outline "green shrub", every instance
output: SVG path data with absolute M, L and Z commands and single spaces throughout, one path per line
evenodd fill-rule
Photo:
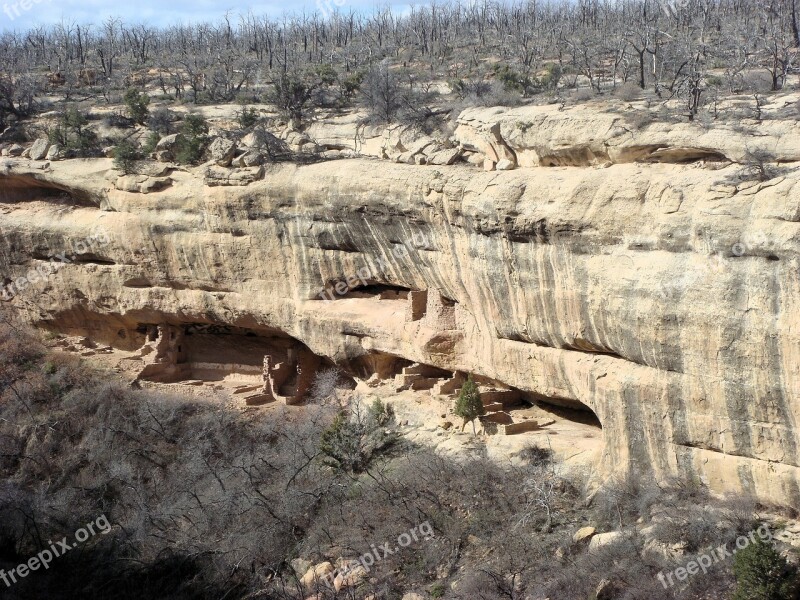
M 502 83 L 504 89 L 508 92 L 517 92 L 524 94 L 530 88 L 534 86 L 534 82 L 528 77 L 522 75 L 513 70 L 509 65 L 504 65 L 498 68 L 495 73 L 498 81 Z
M 336 83 L 338 79 L 338 74 L 335 68 L 329 64 L 317 65 L 312 71 L 322 85 L 330 86 Z
M 377 397 L 373 402 L 369 409 L 369 419 L 378 426 L 385 426 L 391 421 L 394 416 L 393 410 L 390 406 L 386 405 Z
M 377 398 L 365 412 L 361 399 L 355 398 L 349 411 L 343 410 L 335 418 L 332 424 L 322 432 L 320 443 L 320 451 L 324 458 L 323 463 L 338 470 L 353 473 L 363 472 L 368 466 L 375 453 L 391 445 L 395 438 L 394 434 L 385 429 L 393 418 L 393 411 Z
M 58 144 L 65 151 L 80 156 L 92 156 L 98 149 L 98 140 L 96 134 L 87 128 L 88 120 L 86 114 L 73 107 L 69 107 L 59 114 L 55 125 L 47 131 L 49 141 L 53 144 Z
M 546 74 L 541 77 L 541 85 L 548 90 L 556 90 L 564 73 L 564 71 L 559 63 L 548 63 L 546 66 Z
M 134 88 L 130 88 L 124 93 L 123 100 L 127 108 L 130 116 L 137 124 L 145 124 L 149 115 L 149 107 L 150 99 L 148 95 L 140 93 L 138 89 Z
M 246 130 L 251 128 L 258 122 L 259 118 L 257 110 L 255 108 L 243 106 L 236 114 L 236 118 L 241 129 Z
M 735 556 L 733 569 L 737 582 L 737 588 L 732 600 L 792 600 L 796 595 L 798 580 L 796 567 L 789 565 L 785 558 L 781 556 L 773 546 L 756 537 L 754 542 L 738 552 Z
M 340 84 L 342 97 L 349 101 L 352 100 L 360 89 L 366 75 L 366 72 L 362 70 L 355 73 L 343 79 Z
M 133 143 L 128 140 L 124 140 L 116 147 L 114 155 L 114 166 L 125 174 L 129 174 L 133 172 L 136 162 L 142 159 L 142 155 L 138 147 Z
M 161 107 L 154 110 L 150 115 L 147 123 L 149 128 L 163 135 L 170 135 L 173 131 L 172 125 L 174 121 L 174 114 L 168 109 L 164 107 Z
M 143 150 L 144 154 L 149 154 L 153 152 L 157 146 L 161 138 L 158 132 L 152 131 L 147 137 L 143 146 Z
M 204 116 L 197 114 L 188 114 L 184 119 L 181 129 L 182 136 L 179 140 L 176 155 L 177 162 L 181 164 L 194 164 L 200 161 L 203 153 L 208 142 L 208 126 Z
M 470 375 L 461 390 L 455 404 L 454 414 L 463 419 L 462 431 L 467 423 L 471 422 L 473 427 L 473 433 L 476 433 L 475 428 L 474 420 L 480 416 L 485 415 L 485 409 L 477 386 Z

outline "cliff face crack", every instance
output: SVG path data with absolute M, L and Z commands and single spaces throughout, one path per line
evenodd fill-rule
M 108 258 L 92 254 L 75 255 L 71 260 L 73 264 L 77 264 L 81 265 L 90 264 L 110 266 L 118 264 L 115 261 Z
M 800 462 L 791 459 L 787 457 L 781 457 L 781 460 L 772 459 L 755 456 L 734 450 L 729 451 L 723 450 L 713 445 L 701 442 L 672 442 L 677 446 L 694 450 L 698 450 L 720 454 L 730 457 L 735 457 L 767 464 L 782 464 L 800 468 Z

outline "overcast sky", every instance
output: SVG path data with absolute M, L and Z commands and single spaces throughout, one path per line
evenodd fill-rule
M 235 14 L 246 13 L 251 10 L 255 13 L 279 16 L 285 12 L 314 11 L 318 1 L 322 7 L 327 3 L 332 7 L 339 5 L 343 12 L 351 7 L 358 9 L 371 9 L 377 5 L 389 5 L 397 12 L 406 12 L 411 4 L 422 4 L 425 0 L 392 0 L 388 2 L 375 0 L 266 0 L 255 3 L 238 2 L 234 0 L 225 1 L 203 0 L 129 0 L 125 1 L 97 0 L 37 0 L 0 0 L 0 30 L 26 30 L 35 25 L 55 23 L 63 19 L 69 22 L 84 23 L 100 23 L 109 16 L 121 17 L 126 22 L 142 22 L 158 26 L 184 22 L 216 20 L 228 10 Z

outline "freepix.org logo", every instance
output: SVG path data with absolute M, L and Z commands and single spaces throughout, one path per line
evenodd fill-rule
M 50 277 L 58 272 L 63 266 L 73 263 L 76 258 L 109 244 L 111 240 L 105 232 L 98 232 L 72 244 L 72 252 L 68 257 L 66 249 L 55 255 L 48 261 L 41 262 L 37 267 L 29 270 L 26 274 L 13 280 L 0 277 L 0 301 L 9 302 L 32 285 L 39 283 L 46 283 Z
M 21 17 L 23 12 L 27 12 L 31 10 L 36 6 L 44 2 L 50 4 L 53 0 L 18 0 L 20 1 L 4 3 L 3 7 L 3 11 L 10 21 L 13 21 L 17 18 Z
M 26 577 L 32 572 L 42 568 L 47 571 L 54 559 L 60 557 L 79 546 L 95 535 L 106 535 L 111 532 L 112 527 L 104 513 L 100 516 L 77 530 L 74 535 L 74 542 L 70 543 L 70 541 L 66 536 L 54 543 L 48 539 L 49 548 L 44 549 L 35 556 L 30 557 L 28 561 L 20 564 L 7 572 L 0 569 L 0 578 L 7 588 L 17 583 L 18 579 L 22 579 Z

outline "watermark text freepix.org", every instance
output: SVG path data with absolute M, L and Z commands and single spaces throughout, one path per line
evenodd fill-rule
M 77 530 L 74 535 L 75 541 L 71 544 L 66 536 L 55 542 L 48 540 L 49 548 L 43 550 L 26 562 L 19 565 L 10 571 L 0 570 L 0 578 L 5 584 L 7 588 L 17 583 L 18 579 L 26 578 L 28 574 L 41 568 L 47 570 L 54 559 L 62 556 L 91 537 L 100 534 L 104 535 L 110 533 L 112 528 L 107 518 L 104 514 Z
M 366 286 L 371 282 L 379 279 L 378 275 L 386 271 L 389 265 L 383 258 L 377 258 L 375 269 L 367 264 L 353 275 L 350 275 L 334 284 L 319 294 L 320 298 L 326 301 L 332 301 L 336 295 L 342 296 L 355 289 Z M 423 233 L 413 233 L 411 240 L 406 241 L 402 244 L 397 245 L 391 252 L 397 259 L 404 258 L 409 255 L 411 250 L 417 250 L 428 247 L 428 239 Z
M 399 535 L 394 546 L 390 542 L 386 542 L 380 546 L 371 545 L 371 550 L 358 558 L 351 567 L 327 574 L 321 578 L 329 587 L 335 588 L 335 581 L 338 576 L 346 577 L 349 573 L 358 568 L 363 568 L 368 573 L 374 564 L 388 557 L 409 546 L 414 542 L 418 542 L 421 538 L 427 540 L 434 537 L 434 530 L 430 523 L 427 521 Z
M 735 542 L 735 548 L 729 550 L 727 543 L 715 548 L 709 553 L 701 555 L 688 562 L 685 567 L 679 567 L 667 573 L 662 572 L 658 573 L 657 577 L 665 589 L 675 585 L 674 577 L 679 581 L 686 581 L 689 576 L 696 575 L 700 570 L 704 575 L 712 565 L 730 558 L 738 552 L 756 541 L 756 535 L 764 542 L 770 542 L 774 538 L 767 524 L 762 524 L 759 528 L 737 538 Z
M 52 3 L 52 0 L 17 0 L 19 1 L 3 3 L 3 11 L 9 20 L 13 21 L 17 18 L 21 17 L 23 11 L 26 12 L 32 10 L 35 6 L 40 4 L 43 2 Z
M 48 262 L 44 262 L 34 269 L 30 269 L 25 276 L 19 277 L 0 288 L 0 300 L 9 301 L 33 284 L 46 281 L 51 276 L 59 271 L 64 265 L 72 263 L 79 256 L 87 253 L 94 248 L 104 246 L 110 242 L 109 235 L 102 233 L 96 233 L 74 243 L 72 248 L 73 252 L 68 258 L 66 250 L 56 255 Z

